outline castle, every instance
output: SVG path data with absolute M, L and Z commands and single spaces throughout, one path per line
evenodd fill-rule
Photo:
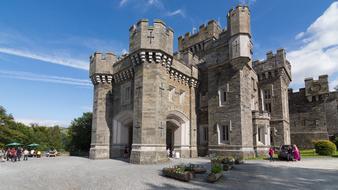
M 214 19 L 199 27 L 199 31 L 193 34 L 188 33 L 178 38 L 178 52 L 173 52 L 174 31 L 161 20 L 154 20 L 152 26 L 146 19 L 142 19 L 129 29 L 129 54 L 118 57 L 112 53 L 103 54 L 96 52 L 90 58 L 90 77 L 94 85 L 94 95 L 93 118 L 90 158 L 95 159 L 103 159 L 124 157 L 127 152 L 131 163 L 144 164 L 162 162 L 168 160 L 167 151 L 173 150 L 182 157 L 191 157 L 204 156 L 208 154 L 223 155 L 230 155 L 241 158 L 246 157 L 253 157 L 258 154 L 264 154 L 271 145 L 291 144 L 290 136 L 289 97 L 288 86 L 292 79 L 291 72 L 291 66 L 282 48 L 275 53 L 268 52 L 265 61 L 252 61 L 252 46 L 250 26 L 250 12 L 248 6 L 239 6 L 229 11 L 227 17 L 227 26 L 224 30 Z

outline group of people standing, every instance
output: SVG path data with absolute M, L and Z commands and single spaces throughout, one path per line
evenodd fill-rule
M 23 155 L 23 161 L 28 160 L 28 157 L 30 153 L 30 151 L 21 147 L 13 147 L 11 148 L 7 148 L 7 150 L 0 149 L 0 161 L 3 162 L 7 160 L 8 161 L 17 162 L 15 161 L 20 161 Z

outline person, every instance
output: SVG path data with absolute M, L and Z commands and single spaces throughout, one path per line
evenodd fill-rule
M 300 161 L 301 159 L 300 152 L 297 146 L 294 144 L 293 147 L 293 156 L 296 161 Z
M 293 161 L 293 157 L 292 159 L 293 155 L 293 150 L 291 149 L 293 149 L 291 145 L 290 146 L 289 145 L 287 150 L 288 152 L 287 157 L 287 161 Z
M 35 150 L 33 148 L 30 152 L 31 157 L 34 157 L 35 155 Z
M 126 144 L 124 151 L 124 156 L 126 159 L 129 155 L 129 149 L 127 145 Z
M 41 151 L 38 150 L 36 154 L 37 159 L 38 158 L 41 158 Z
M 15 148 L 11 148 L 10 152 L 11 160 L 12 162 L 16 162 L 17 158 L 16 159 L 17 155 L 17 152 Z
M 274 152 L 274 148 L 272 147 L 270 147 L 269 150 L 268 155 L 269 153 L 269 160 L 272 161 L 273 161 Z
M 6 152 L 2 149 L 0 149 L 0 162 L 5 162 L 5 158 Z
M 6 155 L 7 162 L 8 161 L 11 159 L 10 148 L 7 148 Z
M 22 149 L 23 148 L 19 147 L 17 149 L 17 159 L 19 162 L 22 156 Z
M 26 148 L 23 152 L 24 158 L 22 159 L 27 161 L 28 159 L 29 152 Z

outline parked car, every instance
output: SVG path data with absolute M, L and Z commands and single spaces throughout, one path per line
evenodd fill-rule
M 291 161 L 293 160 L 293 156 L 292 152 L 293 150 L 293 146 L 291 145 L 281 145 L 278 152 L 278 159 L 280 160 L 284 160 Z

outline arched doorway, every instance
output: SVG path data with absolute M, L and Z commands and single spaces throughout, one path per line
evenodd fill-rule
M 133 115 L 131 111 L 123 111 L 118 114 L 113 120 L 112 133 L 112 137 L 111 141 L 112 141 L 111 153 L 111 157 L 114 158 L 129 158 L 130 156 L 133 140 Z
M 182 113 L 178 111 L 170 111 L 167 117 L 166 128 L 166 146 L 168 151 L 168 148 L 171 156 L 175 156 L 174 153 L 178 153 L 180 157 L 190 157 L 190 123 L 188 118 Z

